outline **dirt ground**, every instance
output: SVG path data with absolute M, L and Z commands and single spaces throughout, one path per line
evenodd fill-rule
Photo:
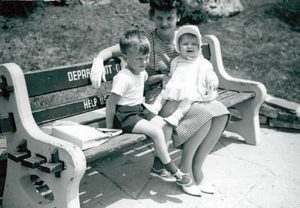
M 37 2 L 31 7 L 26 8 L 24 16 L 0 16 L 0 41 L 1 45 L 0 56 L 0 63 L 15 62 L 25 71 L 49 68 L 51 67 L 92 61 L 93 57 L 102 49 L 118 42 L 120 35 L 126 30 L 132 28 L 151 29 L 155 26 L 148 18 L 148 4 L 142 4 L 137 0 L 124 1 L 118 0 L 111 0 L 109 4 L 89 5 L 82 5 L 78 3 L 73 3 L 66 6 L 58 6 L 48 3 Z M 228 18 L 223 18 L 205 23 L 199 24 L 202 34 L 213 34 L 219 38 L 222 50 L 224 64 L 228 72 L 235 77 L 259 81 L 266 85 L 268 92 L 272 95 L 300 103 L 300 40 L 299 25 L 300 4 L 295 0 L 291 1 L 273 0 L 241 0 L 245 10 L 238 15 Z

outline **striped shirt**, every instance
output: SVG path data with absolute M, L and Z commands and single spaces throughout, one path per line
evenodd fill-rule
M 149 75 L 158 74 L 156 73 L 168 74 L 170 70 L 170 63 L 172 59 L 179 55 L 176 51 L 175 48 L 175 44 L 162 41 L 157 35 L 155 31 L 149 32 L 148 31 L 144 33 L 148 38 L 150 42 L 150 62 L 148 66 L 147 71 Z

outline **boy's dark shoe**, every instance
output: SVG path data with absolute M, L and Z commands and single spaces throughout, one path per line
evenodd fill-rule
M 167 182 L 175 182 L 176 180 L 176 178 L 170 174 L 167 170 L 163 168 L 159 170 L 157 170 L 152 167 L 150 173 L 151 176 L 159 178 L 164 181 Z

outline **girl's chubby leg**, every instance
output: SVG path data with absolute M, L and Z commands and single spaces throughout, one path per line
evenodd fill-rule
M 178 126 L 179 122 L 184 116 L 187 113 L 191 106 L 194 101 L 193 101 L 189 99 L 185 99 L 180 101 L 177 109 L 174 113 L 169 116 L 164 118 L 165 121 L 171 125 L 175 127 Z
M 196 182 L 202 192 L 209 193 L 211 194 L 215 192 L 214 191 L 213 187 L 204 179 L 204 175 L 202 170 L 202 166 L 207 156 L 213 148 L 221 136 L 223 132 L 228 119 L 228 115 L 221 115 L 223 116 L 216 117 L 212 119 L 212 122 L 210 130 L 195 154 L 192 167 L 193 167 L 193 174 Z

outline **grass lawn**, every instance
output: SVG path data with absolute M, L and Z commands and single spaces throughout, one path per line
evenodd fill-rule
M 71 64 L 89 61 L 102 49 L 116 43 L 124 30 L 135 27 L 146 29 L 151 29 L 155 25 L 147 18 L 148 5 L 140 4 L 138 0 L 123 1 L 119 0 L 111 0 L 111 4 L 94 6 L 84 6 L 77 4 L 66 6 L 54 6 L 50 4 L 37 3 L 33 10 L 24 17 L 8 17 L 0 16 L 0 41 L 1 45 L 0 56 L 0 63 L 15 62 L 25 71 L 48 68 L 56 66 Z M 269 94 L 300 103 L 300 4 L 295 0 L 290 0 L 283 3 L 283 0 L 241 0 L 245 10 L 236 16 L 200 24 L 201 34 L 212 34 L 217 36 L 221 43 L 224 64 L 229 73 L 236 77 L 259 81 L 266 85 Z

